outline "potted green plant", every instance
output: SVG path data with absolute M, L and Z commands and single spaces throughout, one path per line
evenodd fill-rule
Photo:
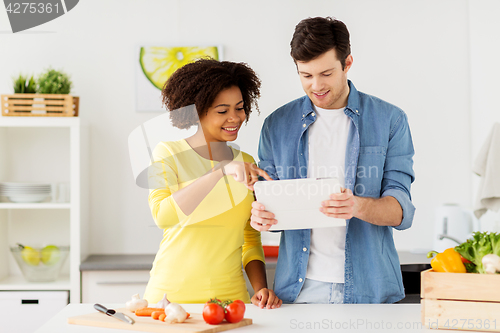
M 57 70 L 49 68 L 44 72 L 38 76 L 37 81 L 37 93 L 42 94 L 69 94 L 71 90 L 72 83 L 69 77 L 66 73 L 61 70 Z M 47 104 L 46 107 L 57 107 L 58 105 L 51 104 Z M 46 100 L 51 100 L 50 98 L 46 98 Z
M 78 116 L 79 97 L 69 95 L 73 85 L 69 75 L 62 71 L 48 68 L 34 80 L 33 76 L 29 79 L 21 74 L 16 78 L 14 78 L 14 95 L 2 95 L 2 115 L 7 116 Z
M 31 94 L 36 93 L 36 83 L 33 76 L 32 75 L 28 81 L 28 77 L 21 74 L 16 78 L 13 78 L 14 84 L 14 92 L 17 93 L 24 94 L 22 93 L 27 93 Z
M 37 78 L 37 93 L 42 94 L 69 94 L 72 87 L 72 83 L 68 75 L 62 71 L 60 71 L 49 68 Z
M 35 80 L 33 76 L 32 75 L 28 81 L 28 77 L 21 74 L 16 78 L 15 76 L 13 79 L 14 92 L 17 94 L 32 94 L 36 93 L 36 84 Z M 31 106 L 31 104 L 14 104 L 15 107 Z M 19 100 L 33 100 L 33 98 L 32 98 L 26 97 L 28 98 L 19 98 Z

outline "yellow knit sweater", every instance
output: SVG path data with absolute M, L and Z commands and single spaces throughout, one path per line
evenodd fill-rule
M 149 173 L 150 186 L 149 203 L 155 223 L 163 230 L 163 238 L 153 264 L 144 298 L 151 303 L 156 303 L 166 294 L 170 302 L 183 303 L 203 303 L 214 297 L 224 300 L 229 299 L 240 299 L 246 303 L 250 301 L 243 276 L 242 267 L 252 260 L 265 261 L 259 232 L 252 228 L 249 223 L 251 207 L 254 197 L 252 192 L 229 176 L 223 177 L 190 215 L 186 216 L 172 197 L 173 193 L 187 186 L 206 173 L 218 162 L 205 159 L 196 153 L 185 140 L 171 142 L 160 142 L 153 152 L 153 161 Z M 234 160 L 255 163 L 251 156 L 232 148 Z

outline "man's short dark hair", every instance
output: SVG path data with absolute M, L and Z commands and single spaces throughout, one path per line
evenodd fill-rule
M 345 60 L 351 53 L 349 37 L 350 38 L 348 29 L 344 23 L 330 17 L 316 17 L 314 18 L 308 18 L 303 20 L 295 27 L 295 31 L 290 44 L 291 48 L 291 55 L 294 61 L 302 61 L 306 62 L 314 59 L 331 49 L 335 49 L 338 60 L 341 62 L 343 70 L 345 67 Z

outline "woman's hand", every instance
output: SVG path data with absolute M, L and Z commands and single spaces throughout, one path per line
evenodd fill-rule
M 273 309 L 278 308 L 282 305 L 282 300 L 277 297 L 273 290 L 268 289 L 266 288 L 262 288 L 252 296 L 251 300 L 252 304 L 253 304 L 261 308 Z
M 255 229 L 259 231 L 266 231 L 270 229 L 274 225 L 279 222 L 275 219 L 275 215 L 270 211 L 266 211 L 264 206 L 257 201 L 252 202 L 251 217 L 251 221 L 250 225 Z
M 272 181 L 273 179 L 263 170 L 259 168 L 254 164 L 246 162 L 234 161 L 221 161 L 220 166 L 226 175 L 230 175 L 238 182 L 242 183 L 249 189 L 253 191 L 254 189 L 253 185 L 258 181 L 258 176 L 261 176 L 267 180 Z

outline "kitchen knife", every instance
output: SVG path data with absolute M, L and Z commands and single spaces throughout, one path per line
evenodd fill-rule
M 131 325 L 135 323 L 133 319 L 126 315 L 122 313 L 116 311 L 112 309 L 108 309 L 102 305 L 100 304 L 94 304 L 94 308 L 100 312 L 101 312 L 107 315 L 120 320 Z

